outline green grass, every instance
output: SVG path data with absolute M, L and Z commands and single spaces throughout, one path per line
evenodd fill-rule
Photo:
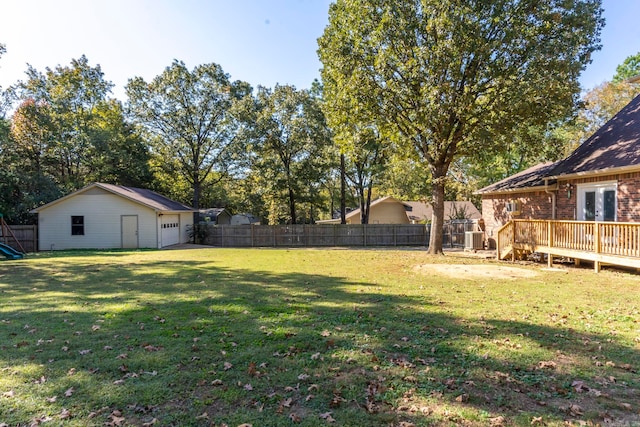
M 595 425 L 609 423 L 628 425 L 640 423 L 640 283 L 636 274 L 611 269 L 595 275 L 590 269 L 569 269 L 569 273 L 546 271 L 538 265 L 517 265 L 537 275 L 515 279 L 500 276 L 499 267 L 510 264 L 451 256 L 430 257 L 422 251 L 348 250 L 203 249 L 175 251 L 113 251 L 45 253 L 0 263 L 0 425 L 87 425 L 232 426 L 248 423 L 257 426 L 384 426 Z M 460 273 L 455 279 L 419 265 L 447 263 L 496 270 L 488 279 Z

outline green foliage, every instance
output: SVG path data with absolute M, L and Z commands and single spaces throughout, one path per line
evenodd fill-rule
M 618 83 L 625 81 L 630 78 L 640 76 L 640 51 L 634 55 L 627 57 L 621 64 L 617 66 L 615 75 L 613 77 L 611 82 Z
M 113 84 L 106 81 L 99 66 L 92 67 L 84 56 L 65 67 L 59 66 L 42 73 L 30 66 L 27 72 L 28 79 L 18 84 L 14 91 L 21 101 L 13 115 L 9 134 L 4 133 L 0 139 L 1 155 L 4 161 L 6 178 L 3 184 L 6 191 L 11 186 L 13 195 L 8 202 L 12 222 L 30 222 L 29 210 L 94 181 L 135 186 L 146 186 L 150 183 L 151 175 L 148 164 L 149 154 L 140 137 L 126 121 L 120 103 L 106 98 Z
M 308 91 L 289 86 L 277 86 L 272 90 L 260 86 L 255 97 L 246 97 L 238 107 L 236 113 L 243 125 L 239 136 L 246 145 L 248 176 L 254 186 L 253 191 L 260 193 L 269 223 L 274 224 L 285 222 L 293 223 L 312 222 L 314 218 L 314 204 L 321 192 L 321 184 L 325 179 L 328 171 L 330 134 L 317 98 Z M 299 213 L 300 204 L 306 204 L 308 215 Z
M 154 152 L 162 159 L 168 159 L 175 171 L 190 184 L 192 195 L 191 203 L 194 208 L 199 208 L 202 187 L 213 171 L 219 172 L 219 176 L 224 176 L 232 166 L 235 152 L 232 148 L 236 123 L 230 112 L 235 99 L 239 99 L 250 93 L 251 89 L 245 82 L 231 82 L 228 74 L 217 64 L 198 65 L 191 72 L 183 62 L 175 61 L 149 83 L 138 77 L 129 81 L 126 90 L 129 98 L 128 107 L 136 121 L 146 133 L 148 139 L 153 145 Z
M 386 134 L 396 138 L 405 152 L 415 151 L 429 167 L 432 178 L 432 194 L 438 231 L 443 220 L 444 187 L 450 164 L 460 156 L 473 156 L 480 151 L 501 152 L 501 140 L 523 125 L 546 127 L 547 123 L 560 120 L 570 114 L 579 94 L 578 76 L 589 61 L 590 54 L 599 48 L 598 38 L 603 22 L 599 0 L 564 1 L 552 0 L 541 2 L 504 0 L 491 2 L 445 2 L 434 0 L 339 0 L 330 6 L 329 24 L 319 42 L 325 101 L 331 110 L 340 111 L 345 119 L 353 113 L 357 124 L 362 116 L 374 121 Z M 432 233 L 431 251 L 442 252 L 442 234 Z

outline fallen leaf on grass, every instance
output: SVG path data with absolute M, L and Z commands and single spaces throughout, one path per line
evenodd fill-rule
M 122 426 L 125 421 L 125 419 L 122 415 L 122 413 L 118 410 L 114 410 L 109 416 L 110 422 L 106 424 L 107 426 L 112 427 Z
M 248 391 L 253 391 L 253 388 L 251 384 L 245 384 L 244 387 L 245 390 Z
M 570 412 L 570 414 L 575 416 L 579 416 L 584 414 L 583 410 L 579 405 L 575 404 L 571 404 L 567 409 L 568 412 Z
M 543 417 L 533 417 L 532 422 L 531 420 L 531 425 L 534 426 L 539 425 L 543 425 Z
M 224 362 L 224 369 L 225 371 L 230 370 L 233 366 L 234 365 L 229 362 Z
M 72 417 L 72 416 L 71 412 L 67 409 L 63 408 L 59 416 L 60 419 L 68 419 Z
M 9 390 L 11 391 L 5 392 L 2 395 L 2 397 L 7 398 L 11 398 L 15 396 L 15 391 L 13 390 Z
M 72 388 L 67 389 L 64 394 L 66 398 L 67 397 L 71 397 L 74 393 L 75 391 L 74 387 L 70 387 Z
M 538 364 L 538 368 L 541 369 L 553 369 L 558 365 L 553 361 L 540 361 Z
M 319 418 L 323 419 L 329 423 L 331 423 L 335 422 L 335 419 L 331 416 L 332 412 L 328 412 L 320 414 L 319 413 Z
M 499 417 L 491 418 L 490 419 L 490 426 L 495 427 L 499 427 L 504 426 L 505 420 L 506 419 L 502 416 L 497 416 Z
M 206 412 L 205 412 L 200 415 L 195 417 L 195 418 L 199 420 L 204 419 L 208 419 L 209 417 L 208 413 Z
M 301 417 L 294 413 L 291 413 L 289 416 L 290 420 L 295 423 L 301 422 Z
M 86 355 L 92 352 L 91 351 L 90 349 L 83 349 L 85 350 L 80 350 L 79 353 L 81 355 Z
M 53 396 L 45 399 L 47 403 L 55 403 L 57 400 L 57 396 Z
M 158 419 L 156 418 L 154 418 L 149 422 L 142 423 L 142 427 L 150 427 L 158 422 Z

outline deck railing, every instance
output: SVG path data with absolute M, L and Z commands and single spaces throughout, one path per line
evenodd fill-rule
M 501 260 L 510 255 L 515 256 L 516 252 L 520 250 L 525 251 L 547 253 L 550 259 L 555 255 L 594 261 L 596 270 L 599 270 L 600 262 L 627 266 L 640 267 L 640 223 L 602 222 L 579 221 L 537 220 L 513 220 L 500 229 L 497 236 L 497 255 Z

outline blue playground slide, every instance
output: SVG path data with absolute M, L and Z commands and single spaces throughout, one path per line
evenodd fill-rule
M 18 259 L 22 259 L 24 256 L 24 254 L 18 251 L 7 245 L 0 243 L 0 254 L 4 255 L 7 259 L 11 259 L 15 260 Z

